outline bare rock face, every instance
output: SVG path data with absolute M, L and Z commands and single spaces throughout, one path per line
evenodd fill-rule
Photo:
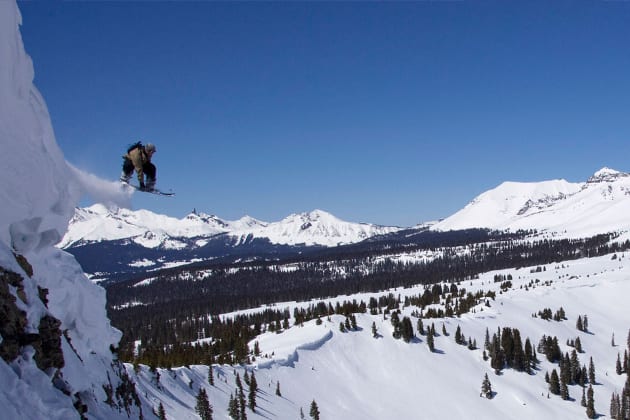
M 39 368 L 44 371 L 50 368 L 55 368 L 60 369 L 65 365 L 61 344 L 61 335 L 62 333 L 60 329 L 61 321 L 49 315 L 45 315 L 40 321 L 38 339 L 33 345 L 36 350 L 36 354 L 34 358 Z
M 22 347 L 30 345 L 35 349 L 35 361 L 38 367 L 45 371 L 50 368 L 60 369 L 65 365 L 64 361 L 61 343 L 62 332 L 60 328 L 62 322 L 50 315 L 43 316 L 40 320 L 38 333 L 27 333 L 26 328 L 28 322 L 26 313 L 18 307 L 16 295 L 25 303 L 27 298 L 24 291 L 23 278 L 19 274 L 0 268 L 0 335 L 3 339 L 0 343 L 0 355 L 6 362 L 10 362 L 19 356 Z M 15 257 L 28 274 L 32 276 L 32 268 L 24 258 Z M 46 304 L 46 291 L 41 288 L 39 297 Z M 11 288 L 15 288 L 15 295 L 11 292 Z
M 2 338 L 0 345 L 0 355 L 5 361 L 9 362 L 15 359 L 19 354 L 21 343 L 27 323 L 26 313 L 18 308 L 16 301 L 16 297 L 10 293 L 10 285 L 18 290 L 23 290 L 22 277 L 14 272 L 7 271 L 0 267 L 0 334 Z

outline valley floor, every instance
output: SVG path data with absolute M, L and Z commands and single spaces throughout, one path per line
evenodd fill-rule
M 531 374 L 505 369 L 498 376 L 482 356 L 486 328 L 492 334 L 502 327 L 519 328 L 523 342 L 528 337 L 535 348 L 543 335 L 557 336 L 563 354 L 574 350 L 565 343 L 580 337 L 584 353 L 579 354 L 580 364 L 588 366 L 591 357 L 596 369 L 596 383 L 593 387 L 596 413 L 602 418 L 610 418 L 610 400 L 613 392 L 621 393 L 627 374 L 617 375 L 615 365 L 619 354 L 623 357 L 630 328 L 630 313 L 627 302 L 630 291 L 630 263 L 625 255 L 619 254 L 542 266 L 539 271 L 534 268 L 515 269 L 486 273 L 459 286 L 470 292 L 494 290 L 497 294 L 490 307 L 480 304 L 473 311 L 458 318 L 423 319 L 425 328 L 433 322 L 438 335 L 435 339 L 435 351 L 430 353 L 425 336 L 418 335 L 409 343 L 393 338 L 391 321 L 382 315 L 356 314 L 358 330 L 341 332 L 339 326 L 346 318 L 336 314 L 319 325 L 313 320 L 279 334 L 267 332 L 249 344 L 252 350 L 257 340 L 263 356 L 248 366 L 213 366 L 215 386 L 208 384 L 208 366 L 193 366 L 168 370 L 158 369 L 159 379 L 143 365 L 136 374 L 131 365 L 126 366 L 136 385 L 146 411 L 162 402 L 169 419 L 196 419 L 195 406 L 199 387 L 205 387 L 214 410 L 214 419 L 227 419 L 230 396 L 236 391 L 235 376 L 254 372 L 259 386 L 256 411 L 247 410 L 248 419 L 300 419 L 300 409 L 308 419 L 311 403 L 315 399 L 323 419 L 573 419 L 586 418 L 586 409 L 580 405 L 583 389 L 577 385 L 569 386 L 570 401 L 549 393 L 544 374 L 558 368 L 538 352 L 539 370 Z M 556 312 L 562 306 L 568 319 L 560 322 L 532 316 L 547 307 Z M 479 349 L 473 350 L 455 343 L 454 335 L 458 325 L 466 338 L 476 339 Z M 493 399 L 480 398 L 481 383 L 487 372 L 495 395 Z M 494 279 L 495 274 L 512 275 L 512 288 L 502 293 Z M 391 291 L 402 298 L 423 293 L 423 286 L 413 288 Z M 339 297 L 325 301 L 364 300 L 387 292 Z M 576 319 L 588 316 L 588 333 L 576 330 Z M 304 307 L 316 302 L 275 304 L 276 308 Z M 417 318 L 410 315 L 416 308 L 411 306 L 402 309 L 401 317 L 410 316 L 415 329 Z M 378 338 L 372 336 L 373 322 L 378 330 Z M 448 332 L 448 336 L 442 335 L 442 323 Z M 275 393 L 278 382 L 282 396 Z

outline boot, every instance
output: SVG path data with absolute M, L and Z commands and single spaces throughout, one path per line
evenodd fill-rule
M 156 180 L 157 179 L 151 179 L 147 178 L 146 183 L 146 190 L 151 191 L 155 188 Z

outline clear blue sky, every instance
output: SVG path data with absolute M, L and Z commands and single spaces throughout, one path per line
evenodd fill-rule
M 83 169 L 112 180 L 119 177 L 122 151 L 138 138 L 157 145 L 158 187 L 177 191 L 175 199 L 136 194 L 134 206 L 181 218 L 194 208 L 232 220 L 247 214 L 271 222 L 293 213 L 321 208 L 345 220 L 405 226 L 449 216 L 477 195 L 505 181 L 538 181 L 561 178 L 581 182 L 603 166 L 630 171 L 630 2 L 433 2 L 271 2 L 20 2 L 23 40 L 35 66 L 35 82 L 48 104 L 57 139 L 68 160 Z

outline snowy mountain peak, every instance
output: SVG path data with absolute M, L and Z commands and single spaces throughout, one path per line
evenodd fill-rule
M 215 215 L 210 215 L 203 213 L 199 213 L 195 210 L 185 217 L 185 219 L 194 223 L 197 222 L 212 226 L 218 229 L 222 229 L 227 230 L 229 226 L 229 223 L 223 220 Z
M 266 222 L 264 222 L 249 216 L 245 216 L 231 223 L 231 227 L 235 230 L 251 229 L 258 228 L 264 228 L 269 224 Z
M 322 210 L 317 209 L 310 212 L 305 212 L 291 215 L 284 219 L 281 223 L 303 223 L 303 230 L 307 229 L 313 225 L 313 223 L 321 223 L 334 224 L 342 221 L 331 214 L 327 212 Z
M 562 180 L 525 183 L 506 182 L 491 190 L 481 194 L 463 209 L 432 227 L 437 230 L 448 230 L 472 228 L 486 228 L 504 230 L 534 229 L 540 232 L 552 232 L 556 235 L 571 237 L 584 237 L 603 232 L 626 231 L 630 228 L 630 221 L 627 216 L 630 212 L 630 179 L 629 174 L 607 168 L 598 171 L 585 183 L 572 183 Z
M 170 247 L 181 238 L 209 237 L 219 234 L 226 234 L 237 237 L 246 237 L 267 238 L 271 243 L 289 245 L 301 244 L 331 246 L 357 242 L 378 234 L 389 233 L 399 229 L 358 223 L 345 222 L 325 211 L 319 210 L 291 215 L 279 222 L 269 223 L 247 216 L 235 221 L 227 221 L 215 216 L 193 211 L 181 220 L 143 210 L 135 211 L 115 208 L 109 209 L 102 205 L 98 204 L 87 208 L 77 209 L 66 234 L 59 246 L 65 248 L 85 243 L 124 239 L 128 239 L 147 248 Z
M 613 182 L 621 178 L 629 176 L 630 174 L 622 172 L 606 167 L 604 167 L 598 171 L 592 176 L 587 180 L 587 184 L 599 183 L 608 182 Z

